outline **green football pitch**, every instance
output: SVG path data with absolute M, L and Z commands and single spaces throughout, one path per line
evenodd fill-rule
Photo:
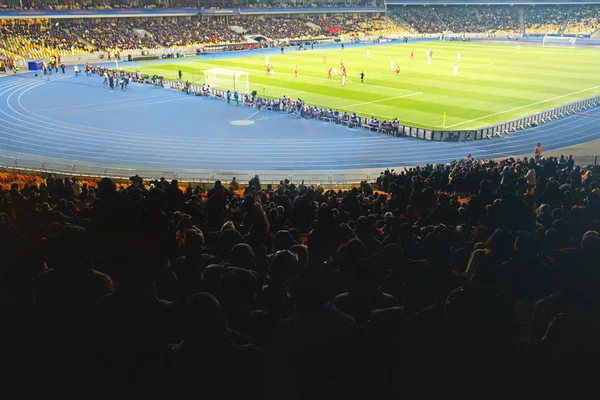
M 461 43 L 449 42 L 410 43 L 328 49 L 317 47 L 313 50 L 299 51 L 287 48 L 284 55 L 272 53 L 268 56 L 275 75 L 266 75 L 266 55 L 254 56 L 249 53 L 239 57 L 220 58 L 200 57 L 176 63 L 171 62 L 143 65 L 139 68 L 142 73 L 161 75 L 169 79 L 175 79 L 180 68 L 183 73 L 183 81 L 189 80 L 201 85 L 204 81 L 204 70 L 219 68 L 249 72 L 250 90 L 256 90 L 260 96 L 271 97 L 289 96 L 305 100 L 308 104 L 355 113 L 361 116 L 388 119 L 398 118 L 403 124 L 432 129 L 473 129 L 512 119 L 600 93 L 600 51 L 593 49 L 580 49 L 521 45 L 518 53 L 516 45 Z M 341 87 L 340 60 L 347 66 L 347 85 Z M 432 65 L 428 66 L 426 55 L 428 49 L 433 51 Z M 327 73 L 331 66 L 339 73 L 328 79 Z M 395 66 L 401 67 L 400 75 L 396 77 Z M 297 65 L 300 75 L 294 78 L 294 70 Z M 360 82 L 360 71 L 364 71 L 364 83 Z M 458 76 L 454 76 L 454 68 L 458 64 Z M 410 59 L 410 51 L 414 51 L 414 60 Z M 394 62 L 394 71 L 390 70 L 390 62 Z M 461 62 L 457 64 L 457 54 L 461 56 Z

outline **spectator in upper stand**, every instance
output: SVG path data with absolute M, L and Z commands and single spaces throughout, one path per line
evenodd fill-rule
M 273 339 L 273 344 L 268 353 L 267 374 L 270 384 L 267 389 L 269 398 L 288 390 L 292 398 L 301 400 L 317 393 L 344 393 L 348 386 L 338 381 L 337 375 L 350 366 L 346 363 L 349 347 L 356 322 L 353 318 L 341 312 L 333 305 L 328 303 L 319 284 L 314 277 L 305 276 L 295 282 L 292 293 L 292 297 L 295 313 L 293 317 L 283 320 L 278 326 Z M 324 348 L 329 349 L 326 353 L 319 349 Z M 337 371 L 335 374 L 325 372 Z
M 49 308 L 54 312 L 63 313 L 74 307 L 84 309 L 94 304 L 97 299 L 114 291 L 114 285 L 112 279 L 103 273 L 93 270 L 92 246 L 91 239 L 85 229 L 75 226 L 68 226 L 61 229 L 60 233 L 48 237 L 48 264 L 49 270 L 41 274 L 36 280 L 35 290 L 36 300 L 40 307 Z
M 536 238 L 533 234 L 526 232 L 519 232 L 515 242 L 514 254 L 509 261 L 505 262 L 502 266 L 499 278 L 499 289 L 513 301 L 527 302 L 531 302 L 541 298 L 551 293 L 552 288 L 552 271 L 549 266 L 546 258 L 540 255 L 540 246 Z
M 553 219 L 552 219 L 550 206 L 547 204 L 543 204 L 538 208 L 537 221 L 538 223 L 547 228 L 551 228 L 553 223 Z
M 397 300 L 392 295 L 385 293 L 380 290 L 379 286 L 383 277 L 382 271 L 377 270 L 379 267 L 367 259 L 359 260 L 355 272 L 356 276 L 353 280 L 353 286 L 349 288 L 349 291 L 338 295 L 334 298 L 334 305 L 345 313 L 353 317 L 359 325 L 363 325 L 370 317 L 372 312 L 377 309 L 385 309 L 393 306 L 397 304 Z
M 251 245 L 259 255 L 261 262 L 265 259 L 266 255 L 271 253 L 272 251 L 274 240 L 274 235 L 269 230 L 269 223 L 266 214 L 259 203 L 255 203 L 253 213 L 255 217 L 249 228 L 248 234 L 245 237 L 245 241 Z
M 576 189 L 577 188 L 581 185 L 582 181 L 581 176 L 581 170 L 580 166 L 576 166 L 573 171 L 569 174 L 569 181 L 572 187 Z
M 157 297 L 157 292 L 168 294 L 164 271 L 154 261 L 140 257 L 135 260 L 130 260 L 120 273 L 116 292 L 106 296 L 99 301 L 94 325 L 98 351 L 106 356 L 106 360 L 99 360 L 107 363 L 116 369 L 109 374 L 124 380 L 129 375 L 132 381 L 145 382 L 145 379 L 153 379 L 148 374 L 148 370 L 155 370 L 160 361 L 166 345 L 172 340 L 176 318 L 175 303 Z
M 501 229 L 497 229 L 486 241 L 482 249 L 478 249 L 473 252 L 469 261 L 466 271 L 471 280 L 495 286 L 502 264 L 510 259 L 513 251 L 514 239 L 513 235 L 509 232 Z
M 376 239 L 373 235 L 373 225 L 369 222 L 365 216 L 360 216 L 356 222 L 356 226 L 355 233 L 356 237 L 364 243 L 367 249 L 369 256 L 379 252 L 380 241 Z
M 578 318 L 597 318 L 600 305 L 600 293 L 599 289 L 600 277 L 596 266 L 600 250 L 600 237 L 596 235 L 590 235 L 583 238 L 578 252 L 572 255 L 570 268 L 562 278 L 560 284 L 560 290 L 540 300 L 536 303 L 534 320 L 537 337 L 541 337 L 553 316 L 566 312 Z
M 197 389 L 199 382 L 202 387 L 202 392 L 219 397 L 237 397 L 242 396 L 261 397 L 260 382 L 260 370 L 254 367 L 261 362 L 261 352 L 258 347 L 251 345 L 238 346 L 233 341 L 228 332 L 228 324 L 224 313 L 218 301 L 211 295 L 207 293 L 200 293 L 193 296 L 187 303 L 183 309 L 180 320 L 182 335 L 182 341 L 172 345 L 171 362 L 173 366 L 173 370 L 169 377 L 173 380 L 175 391 L 184 394 Z M 232 386 L 227 383 L 232 379 L 238 384 Z
M 294 200 L 292 209 L 294 218 L 292 220 L 292 224 L 294 225 L 303 232 L 309 231 L 310 226 L 309 220 L 314 219 L 315 211 L 315 206 L 314 202 L 315 196 L 315 192 L 312 190 L 307 190 L 305 194 L 297 196 Z
M 249 182 L 249 186 L 250 186 L 256 190 L 261 190 L 260 180 L 258 175 L 255 175 Z
M 568 171 L 571 171 L 573 168 L 574 164 L 574 160 L 572 155 L 569 155 L 567 160 L 566 163 L 566 167 Z
M 582 212 L 582 217 L 587 220 L 596 221 L 600 221 L 600 193 L 597 191 L 593 191 L 587 195 L 587 204 L 583 207 Z
M 232 181 L 230 183 L 230 190 L 234 191 L 238 191 L 240 187 L 238 182 L 237 181 L 235 177 L 233 177 Z
M 337 221 L 335 215 L 329 207 L 321 207 L 317 213 L 317 220 L 315 225 L 309 236 L 308 243 L 308 248 L 310 257 L 309 262 L 315 266 L 327 260 L 340 245 L 347 242 L 353 235 L 349 227 L 341 224 Z
M 434 209 L 429 217 L 432 223 L 436 223 L 443 224 L 455 227 L 459 225 L 461 221 L 461 217 L 458 211 L 457 207 L 450 204 L 450 198 L 445 195 L 440 195 L 438 199 L 438 205 L 435 210 Z

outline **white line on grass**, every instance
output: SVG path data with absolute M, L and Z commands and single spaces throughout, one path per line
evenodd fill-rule
M 465 121 L 455 124 L 446 126 L 445 128 L 450 128 L 466 124 L 472 122 L 498 115 L 514 111 L 536 105 L 566 97 L 580 93 L 595 89 L 600 88 L 600 84 L 599 86 L 592 87 L 585 89 L 573 92 L 563 95 L 540 101 L 517 107 L 499 112 L 491 114 L 481 117 Z M 443 127 L 439 125 L 435 127 Z
M 399 96 L 381 99 L 372 101 L 354 104 L 349 105 L 343 107 L 354 107 L 371 104 L 391 100 L 413 96 L 423 94 L 422 92 L 417 92 L 413 93 Z
M 472 69 L 488 67 L 494 65 L 493 62 L 486 60 L 488 63 L 489 64 L 477 65 L 468 65 L 470 64 L 465 65 L 464 66 L 462 62 L 459 64 L 461 68 L 462 69 L 466 68 L 469 69 L 474 68 Z
M 305 93 L 305 91 L 297 90 L 299 91 L 293 91 L 286 93 L 284 91 L 284 95 L 288 95 L 286 96 L 298 94 Z
M 396 88 L 384 86 L 366 84 L 362 83 L 360 86 L 368 87 L 372 87 L 381 89 L 399 91 L 407 92 L 412 93 L 416 93 L 418 92 L 412 90 L 406 89 Z M 305 75 L 304 78 L 315 80 L 319 80 L 338 83 L 340 82 L 339 80 L 330 78 L 322 78 L 313 76 Z M 293 74 L 282 73 L 279 75 L 287 75 L 291 76 Z M 349 83 L 353 83 L 351 79 L 347 79 Z

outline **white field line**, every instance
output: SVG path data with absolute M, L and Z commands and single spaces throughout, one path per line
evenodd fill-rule
M 284 94 L 289 96 L 290 95 L 294 95 L 298 94 L 305 93 L 305 91 L 298 90 L 296 91 L 292 91 L 288 93 L 284 93 Z
M 343 107 L 354 107 L 371 104 L 391 100 L 413 96 L 423 94 L 423 92 L 417 92 L 409 94 L 393 97 L 376 100 L 373 101 L 354 104 L 351 104 Z M 342 108 L 340 107 L 335 107 L 338 108 Z
M 478 65 L 463 65 L 462 60 L 461 61 L 459 64 L 461 69 L 475 69 L 489 67 L 495 64 L 492 63 L 494 62 L 488 61 L 487 60 L 488 64 Z
M 498 115 L 514 111 L 536 105 L 566 97 L 580 93 L 595 89 L 600 88 L 600 85 L 573 92 L 563 95 L 540 101 L 528 104 L 523 106 L 517 107 L 499 112 L 491 114 L 481 117 L 465 121 L 455 124 L 446 126 L 445 128 L 450 128 L 466 124 L 472 122 Z M 441 125 L 438 125 L 437 128 L 442 127 Z
M 361 87 L 371 87 L 388 90 L 399 91 L 411 93 L 418 93 L 414 91 L 407 89 L 395 88 L 383 86 L 366 84 L 362 83 L 364 84 L 360 84 Z M 302 77 L 309 80 L 318 80 L 339 83 L 339 80 L 334 78 L 323 78 L 312 76 L 306 76 L 306 75 Z M 285 75 L 292 76 L 292 74 L 284 73 L 277 73 L 280 75 Z M 348 83 L 353 83 L 351 79 L 347 78 Z

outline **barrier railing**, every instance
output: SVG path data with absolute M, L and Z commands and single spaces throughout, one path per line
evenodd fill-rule
M 177 179 L 183 182 L 209 183 L 217 180 L 228 181 L 235 175 L 240 182 L 249 180 L 252 176 L 248 174 L 239 174 L 215 172 L 171 171 L 162 169 L 129 168 L 113 166 L 104 166 L 68 163 L 40 160 L 31 158 L 0 155 L 0 167 L 28 171 L 32 171 L 80 176 L 121 178 L 126 179 L 137 174 L 145 179 L 150 179 L 162 177 L 169 180 Z M 499 136 L 538 125 L 600 105 L 600 94 L 591 97 L 520 118 L 474 130 L 433 130 L 402 125 L 388 132 L 390 135 L 410 137 L 427 140 L 440 141 L 460 141 L 479 140 Z M 301 174 L 261 174 L 261 181 L 266 184 L 271 183 L 276 184 L 287 179 L 293 183 L 303 183 L 330 185 L 355 184 L 363 181 L 374 182 L 378 175 L 360 174 L 312 174 L 309 172 Z M 171 81 L 163 80 L 163 86 L 184 91 L 184 84 Z M 201 87 L 190 84 L 188 92 L 192 95 L 201 95 Z M 211 90 L 211 97 L 226 98 L 226 92 L 221 90 Z M 357 126 L 377 130 L 369 126 L 367 119 L 361 118 Z M 592 156 L 595 164 L 597 160 L 596 156 Z
M 164 169 L 131 168 L 111 166 L 99 166 L 40 160 L 34 158 L 18 157 L 0 155 L 0 168 L 23 171 L 60 174 L 61 175 L 91 177 L 95 178 L 106 177 L 118 179 L 127 179 L 136 175 L 146 179 L 164 178 L 168 180 L 176 179 L 181 182 L 202 183 L 210 183 L 220 180 L 225 183 L 230 182 L 234 175 L 239 182 L 248 182 L 255 174 L 243 173 L 217 172 L 171 171 Z M 307 184 L 337 185 L 354 184 L 363 181 L 374 182 L 379 175 L 361 174 L 313 174 L 309 172 L 297 174 L 272 173 L 260 174 L 260 181 L 265 184 L 277 184 L 285 180 L 298 185 L 303 182 Z
M 447 130 L 431 131 L 431 140 L 438 141 L 467 141 L 474 140 L 489 139 L 495 136 L 500 136 L 536 126 L 563 117 L 584 111 L 600 105 L 600 95 L 596 95 L 590 97 L 522 117 L 488 126 L 480 129 L 470 130 Z M 425 131 L 425 138 L 428 139 L 428 131 Z M 409 134 L 406 136 L 413 136 Z
M 452 142 L 490 139 L 495 136 L 500 136 L 536 126 L 559 118 L 581 112 L 600 105 L 600 95 L 595 95 L 590 97 L 512 120 L 499 123 L 478 129 L 462 130 L 435 130 L 415 127 L 401 124 L 397 129 L 382 130 L 380 123 L 378 128 L 370 127 L 368 118 L 360 118 L 359 124 L 351 124 L 354 126 L 366 128 L 396 136 L 402 136 L 435 141 L 448 141 Z M 184 90 L 184 84 L 165 80 L 164 87 Z M 226 99 L 226 91 L 211 89 L 210 97 Z M 189 94 L 201 94 L 201 88 L 195 85 L 190 85 Z M 331 118 L 323 118 L 329 121 L 336 120 Z

